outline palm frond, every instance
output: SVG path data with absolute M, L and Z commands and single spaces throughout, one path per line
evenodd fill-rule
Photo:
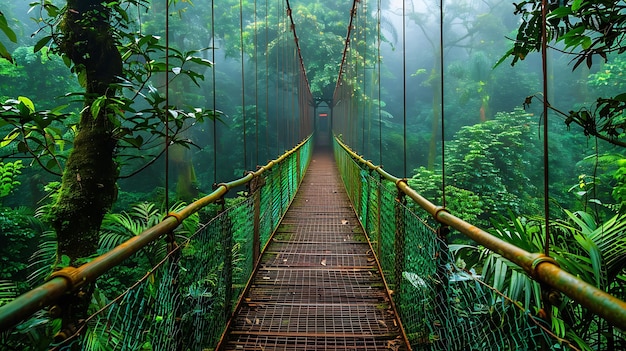
M 18 293 L 17 285 L 15 283 L 10 281 L 0 280 L 0 306 L 5 304 L 17 297 Z
M 42 233 L 42 237 L 37 249 L 31 256 L 29 260 L 29 269 L 31 272 L 27 279 L 31 286 L 41 285 L 52 272 L 54 264 L 58 261 L 57 250 L 58 245 L 56 238 L 56 233 L 53 231 L 46 231 Z

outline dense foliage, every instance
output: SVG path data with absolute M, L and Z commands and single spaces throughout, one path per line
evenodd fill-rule
M 36 29 L 19 20 L 15 3 L 0 9 L 0 165 L 0 243 L 10 243 L 0 250 L 0 303 L 29 287 L 29 273 L 33 284 L 40 283 L 51 270 L 86 261 L 132 237 L 164 217 L 166 196 L 189 201 L 209 191 L 212 183 L 233 178 L 292 146 L 284 136 L 297 127 L 274 102 L 293 91 L 283 55 L 294 41 L 282 7 L 259 10 L 252 1 L 221 0 L 213 9 L 186 1 L 170 1 L 170 46 L 164 43 L 163 4 L 140 0 L 101 3 L 75 0 L 62 7 L 52 0 L 34 3 Z M 545 197 L 552 201 L 550 248 L 558 264 L 590 283 L 624 299 L 624 202 L 626 198 L 626 157 L 624 153 L 626 94 L 623 31 L 625 6 L 622 2 L 573 0 L 549 2 L 547 38 L 550 50 L 551 115 L 563 120 L 550 119 L 550 194 L 542 194 L 542 140 L 538 135 L 542 116 L 534 99 L 543 100 L 537 67 L 542 42 L 541 1 L 529 0 L 518 3 L 457 1 L 447 3 L 444 23 L 440 23 L 436 2 L 409 1 L 404 19 L 386 1 L 380 14 L 364 9 L 349 53 L 350 93 L 363 109 L 350 128 L 353 146 L 398 176 L 408 169 L 409 184 L 433 202 L 440 202 L 444 166 L 448 210 L 531 252 L 541 252 L 545 246 L 546 224 L 539 218 Z M 304 1 L 292 8 L 309 80 L 317 100 L 331 101 L 348 22 L 347 7 L 337 2 Z M 490 283 L 535 314 L 541 309 L 540 287 L 502 257 L 470 244 L 451 248 Z M 616 330 L 565 298 L 553 311 L 552 327 L 556 334 L 585 349 L 618 349 Z M 87 309 L 96 310 L 140 278 L 165 256 L 166 246 L 161 242 L 121 265 L 101 280 Z M 223 267 L 217 262 L 209 274 L 186 293 L 186 303 L 212 303 L 212 297 L 223 292 L 216 277 Z M 162 156 L 168 146 L 177 189 L 165 194 Z M 192 241 L 182 252 L 183 262 L 201 250 L 224 251 L 228 248 Z M 41 336 L 44 341 L 61 329 L 61 324 L 45 324 Z M 238 251 L 245 238 L 239 233 L 231 250 L 236 262 L 243 260 Z M 405 58 L 400 56 L 401 31 L 409 33 Z M 194 220 L 177 234 L 187 237 L 199 224 Z M 81 206 L 101 201 L 93 213 Z M 439 24 L 446 31 L 445 40 L 439 43 Z M 406 91 L 400 91 L 398 80 L 406 79 Z M 149 287 L 156 289 L 160 277 L 153 277 Z M 71 226 L 88 222 L 68 235 Z M 446 131 L 439 130 L 445 112 Z M 43 322 L 31 320 L 29 326 L 42 326 Z M 64 206 L 73 202 L 80 204 L 75 209 Z M 221 211 L 216 207 L 206 220 Z M 446 157 L 441 161 L 441 141 Z M 224 69 L 213 70 L 218 61 Z

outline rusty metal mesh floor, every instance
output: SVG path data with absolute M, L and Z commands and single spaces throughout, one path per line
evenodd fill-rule
M 259 268 L 238 310 L 223 344 L 223 350 L 406 350 L 405 345 L 381 277 L 372 254 L 345 193 L 330 153 L 315 155 L 293 203 L 262 257 Z

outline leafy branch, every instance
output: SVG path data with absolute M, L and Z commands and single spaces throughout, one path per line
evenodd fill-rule
M 626 133 L 626 119 L 623 115 L 623 111 L 626 110 L 626 93 L 622 93 L 613 98 L 598 98 L 594 109 L 583 108 L 577 111 L 573 111 L 565 112 L 547 103 L 548 108 L 556 113 L 563 118 L 565 123 L 568 127 L 573 123 L 578 125 L 583 128 L 583 132 L 585 136 L 593 136 L 617 146 L 626 147 L 626 142 L 618 139 Z M 540 94 L 537 94 L 526 97 L 523 105 L 526 109 L 532 102 L 533 98 L 539 99 L 544 104 L 544 100 Z
M 567 0 L 549 3 L 547 17 L 547 42 L 560 45 L 559 51 L 572 55 L 573 71 L 584 63 L 591 68 L 595 58 L 600 57 L 606 62 L 610 54 L 620 54 L 626 52 L 625 38 L 626 20 L 626 2 L 614 1 Z M 593 136 L 617 146 L 626 147 L 626 142 L 619 139 L 626 134 L 626 120 L 623 112 L 626 107 L 626 92 L 613 97 L 598 97 L 594 107 L 587 107 L 566 113 L 549 105 L 550 109 L 563 117 L 566 125 L 577 124 L 582 127 L 585 136 Z M 542 0 L 529 0 L 515 3 L 515 14 L 521 16 L 521 21 L 513 47 L 497 62 L 496 66 L 512 57 L 511 66 L 515 65 L 520 60 L 524 60 L 530 52 L 541 52 L 542 40 Z M 533 96 L 528 96 L 523 106 L 529 105 Z

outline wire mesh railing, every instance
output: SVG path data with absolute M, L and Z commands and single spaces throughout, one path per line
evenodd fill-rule
M 455 229 L 484 246 L 509 260 L 510 264 L 522 267 L 531 277 L 542 285 L 563 293 L 608 323 L 624 329 L 625 303 L 565 272 L 543 255 L 530 253 L 502 241 L 448 213 L 444 208 L 433 205 L 406 185 L 406 180 L 396 178 L 353 152 L 347 145 L 336 138 L 334 150 L 336 160 L 347 191 L 363 227 L 368 234 L 389 288 L 411 347 L 417 350 L 496 350 L 578 349 L 579 345 L 558 335 L 536 310 L 507 296 L 507 291 L 502 292 L 489 285 L 483 277 L 474 271 L 459 267 L 449 249 L 446 238 L 450 228 Z M 439 227 L 435 229 L 429 216 L 434 217 Z
M 4 350 L 66 349 L 159 350 L 201 350 L 215 347 L 237 302 L 253 271 L 261 249 L 265 246 L 296 193 L 312 154 L 312 142 L 310 137 L 276 160 L 236 181 L 219 184 L 213 193 L 175 213 L 170 213 L 161 223 L 109 252 L 78 268 L 70 268 L 37 290 L 45 292 L 56 290 L 55 298 L 30 292 L 0 308 L 1 335 L 0 348 Z M 80 299 L 81 290 L 77 286 L 91 286 L 93 293 L 89 316 L 71 329 L 54 332 L 60 325 L 54 315 L 64 299 Z M 146 265 L 132 258 L 143 255 L 156 257 L 154 246 L 166 246 L 162 238 L 184 220 L 192 220 L 195 213 L 208 217 L 207 208 L 217 213 L 188 237 L 180 237 L 155 265 Z M 114 266 L 145 272 L 141 279 L 130 282 L 122 293 L 110 301 L 98 288 L 98 272 L 105 272 Z M 245 185 L 247 189 L 244 196 L 238 198 L 232 207 L 226 208 L 223 199 L 228 190 Z M 16 325 L 12 325 L 34 312 L 35 315 Z M 52 304 L 51 308 L 43 310 L 47 304 Z

